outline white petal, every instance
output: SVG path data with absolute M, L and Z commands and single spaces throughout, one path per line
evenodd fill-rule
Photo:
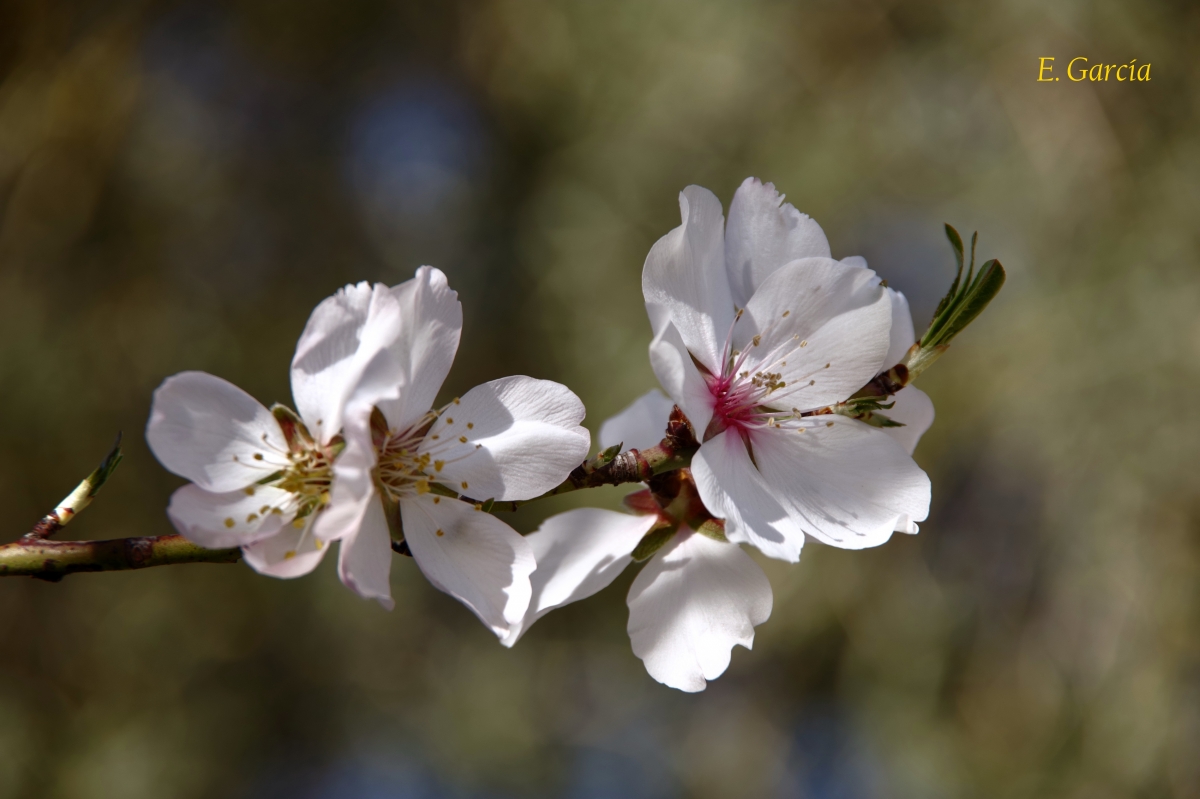
M 750 351 L 743 370 L 751 372 L 778 373 L 787 384 L 763 401 L 772 408 L 812 410 L 847 399 L 879 373 L 890 342 L 891 312 L 890 301 L 870 270 L 847 267 L 830 259 L 806 259 L 783 266 L 766 279 L 746 306 L 745 314 L 735 327 L 735 349 Z
M 890 409 L 881 413 L 887 417 L 904 425 L 903 427 L 889 427 L 880 429 L 900 445 L 909 455 L 913 453 L 920 439 L 934 422 L 934 406 L 928 395 L 910 384 L 888 399 L 896 404 Z
M 530 574 L 535 570 L 535 560 L 530 544 L 513 529 L 490 514 L 475 510 L 472 505 L 453 499 L 425 494 L 401 500 L 401 509 L 406 540 L 417 564 L 433 585 L 462 602 L 500 638 L 505 637 L 513 625 L 520 623 L 527 611 L 531 596 Z
M 326 541 L 344 539 L 357 533 L 371 504 L 380 502 L 375 490 L 372 474 L 377 458 L 370 436 L 368 412 L 363 408 L 352 408 L 347 416 L 344 431 L 345 446 L 332 465 L 333 478 L 330 490 L 330 500 L 315 522 L 314 533 Z
M 177 530 L 188 539 L 203 547 L 217 549 L 248 545 L 276 534 L 294 515 L 291 493 L 269 486 L 252 486 L 242 490 L 223 493 L 208 492 L 190 483 L 175 491 L 171 498 L 167 513 Z
M 293 524 L 283 525 L 278 534 L 242 548 L 244 560 L 259 573 L 280 578 L 293 578 L 308 574 L 318 565 L 328 548 L 323 541 L 313 535 L 310 524 L 298 529 Z
M 520 500 L 535 497 L 560 484 L 587 456 L 590 446 L 590 433 L 580 425 L 586 412 L 579 398 L 562 384 L 521 376 L 498 379 L 473 388 L 443 414 L 424 438 L 418 450 L 434 457 L 435 479 L 453 489 L 479 499 Z
M 627 450 L 632 448 L 645 449 L 652 447 L 659 443 L 665 434 L 665 430 L 675 403 L 656 388 L 640 397 L 619 413 L 604 422 L 601 426 L 599 434 L 599 445 L 602 450 L 620 444 Z
M 899 363 L 907 352 L 917 340 L 915 334 L 909 303 L 906 298 L 901 292 L 888 288 L 887 292 L 891 302 L 892 318 L 889 350 L 884 360 L 882 369 L 887 370 Z
M 805 540 L 805 528 L 799 519 L 794 518 L 785 504 L 756 468 L 741 438 L 736 431 L 726 431 L 705 442 L 693 458 L 691 469 L 704 505 L 713 515 L 725 520 L 725 533 L 730 540 L 752 544 L 769 557 L 797 563 Z
M 224 493 L 251 485 L 287 465 L 287 445 L 280 427 L 268 409 L 244 391 L 225 380 L 203 372 L 191 371 L 171 376 L 155 391 L 146 436 L 149 446 L 164 467 L 211 492 Z
M 719 542 L 698 534 L 682 532 L 652 558 L 633 581 L 628 599 L 630 614 L 628 628 L 634 653 L 643 660 L 649 674 L 657 681 L 686 692 L 704 691 L 707 682 L 721 675 L 729 665 L 734 644 L 752 648 L 755 626 L 769 619 L 773 602 L 770 584 L 759 566 L 735 544 Z
M 394 602 L 390 594 L 390 567 L 392 560 L 391 539 L 382 504 L 378 497 L 373 497 L 366 506 L 364 515 L 357 529 L 351 534 L 341 539 L 338 567 L 339 576 L 343 583 L 365 599 L 375 599 L 387 610 L 394 609 Z
M 338 572 L 342 582 L 365 599 L 375 599 L 387 610 L 393 609 L 389 579 L 392 556 L 389 531 L 382 503 L 376 491 L 371 474 L 376 458 L 365 413 L 351 409 L 347 415 L 345 431 L 345 446 L 333 464 L 333 478 L 328 505 L 321 511 L 314 524 L 313 533 L 324 541 L 340 540 Z
M 803 419 L 808 428 L 804 434 L 784 428 L 770 428 L 752 433 L 756 465 L 774 495 L 807 533 L 829 545 L 850 549 L 876 546 L 886 541 L 905 515 L 914 522 L 926 518 L 930 500 L 930 479 L 890 436 L 878 429 L 846 417 L 827 415 Z
M 764 184 L 755 178 L 747 178 L 737 190 L 730 206 L 725 236 L 726 261 L 733 302 L 739 307 L 744 307 L 763 280 L 781 266 L 798 259 L 809 257 L 831 257 L 828 241 L 819 224 L 787 203 L 771 183 Z
M 696 437 L 702 436 L 711 419 L 713 404 L 712 396 L 702 375 L 690 356 L 674 324 L 668 323 L 654 338 L 649 349 L 651 365 L 656 376 L 670 397 L 680 408 L 691 424 Z
M 395 343 L 400 331 L 399 306 L 386 285 L 362 283 L 345 287 L 323 301 L 314 309 L 298 342 L 291 369 L 292 392 L 300 415 L 313 435 L 325 444 L 341 430 L 344 409 L 352 394 L 359 390 L 364 375 L 386 349 Z
M 394 429 L 404 430 L 422 417 L 431 407 L 452 365 L 459 343 L 462 325 L 462 311 L 457 293 L 449 288 L 445 275 L 434 267 L 422 266 L 414 278 L 392 289 L 401 311 L 401 332 L 395 343 L 380 362 L 384 368 L 370 370 L 368 377 L 377 377 L 378 386 L 372 389 L 381 397 L 387 387 L 392 386 L 399 391 L 376 403 Z
M 718 199 L 708 189 L 690 185 L 680 195 L 682 225 L 661 238 L 652 248 L 645 261 L 642 278 L 643 293 L 652 325 L 660 325 L 668 320 L 675 324 L 687 348 L 712 372 L 719 372 L 725 343 L 735 313 L 725 268 L 722 207 Z
M 511 647 L 535 621 L 551 610 L 593 595 L 609 585 L 632 561 L 630 554 L 658 518 L 652 515 L 639 516 L 593 508 L 578 508 L 546 519 L 539 528 L 525 539 L 532 548 L 538 566 L 531 576 L 532 598 L 524 620 L 512 627 L 501 643 Z

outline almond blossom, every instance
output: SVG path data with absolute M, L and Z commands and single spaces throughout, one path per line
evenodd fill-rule
M 518 375 L 479 385 L 440 409 L 430 409 L 458 350 L 462 309 L 442 274 L 433 269 L 392 290 L 403 308 L 401 333 L 381 357 L 380 373 L 387 376 L 393 390 L 383 391 L 365 380 L 347 401 L 344 431 L 345 449 L 333 464 L 329 509 L 319 517 L 314 531 L 319 541 L 340 541 L 339 576 L 362 596 L 390 607 L 392 529 L 430 582 L 466 605 L 499 637 L 523 618 L 530 598 L 529 576 L 536 567 L 532 551 L 524 537 L 465 496 L 504 501 L 531 499 L 558 485 L 587 454 L 591 436 L 580 424 L 586 412 L 581 401 L 562 384 Z
M 724 522 L 729 541 L 751 543 L 769 556 L 795 562 L 807 535 L 837 547 L 860 548 L 882 544 L 896 529 L 911 530 L 928 514 L 930 482 L 898 441 L 882 430 L 835 411 L 884 368 L 891 346 L 893 298 L 866 264 L 834 261 L 819 225 L 782 200 L 772 186 L 748 178 L 735 194 L 726 227 L 720 202 L 706 189 L 691 185 L 680 194 L 682 224 L 655 243 L 643 268 L 643 291 L 654 334 L 650 352 L 652 366 L 663 387 L 688 418 L 701 446 L 692 461 L 692 471 L 705 506 Z
M 341 446 L 337 438 L 346 401 L 361 385 L 382 384 L 378 371 L 383 353 L 396 341 L 400 328 L 401 307 L 387 286 L 362 283 L 344 288 L 317 306 L 300 338 L 292 368 L 292 390 L 300 416 L 280 406 L 270 410 L 241 389 L 216 376 L 194 370 L 167 378 L 154 394 L 146 435 L 151 450 L 166 468 L 192 482 L 173 493 L 167 514 L 182 535 L 207 548 L 241 547 L 247 563 L 262 574 L 291 578 L 310 572 L 324 556 L 324 543 L 312 534 L 314 522 L 328 505 L 333 465 Z
M 338 575 L 351 589 L 391 609 L 389 579 L 392 548 L 390 524 L 403 531 L 405 545 L 432 584 L 461 600 L 499 636 L 523 616 L 530 596 L 529 576 L 535 565 L 529 544 L 507 525 L 457 496 L 459 491 L 496 499 L 528 499 L 558 484 L 585 455 L 589 447 L 582 402 L 561 384 L 515 376 L 479 386 L 440 410 L 430 410 L 457 352 L 462 322 L 461 306 L 441 271 L 423 266 L 413 279 L 395 287 L 359 285 L 344 289 L 318 306 L 301 336 L 292 366 L 292 386 L 299 417 L 278 407 L 272 412 L 226 381 L 196 371 L 169 378 L 157 392 L 146 438 L 164 466 L 193 481 L 176 492 L 168 512 L 181 533 L 205 547 L 242 546 L 247 562 L 261 572 L 289 578 L 312 571 L 331 541 L 340 541 Z
M 533 623 L 554 608 L 591 596 L 610 584 L 633 561 L 635 549 L 650 535 L 667 535 L 636 577 L 628 594 L 629 617 L 628 630 L 634 652 L 655 680 L 683 691 L 697 692 L 727 669 L 734 645 L 752 646 L 755 626 L 766 621 L 772 609 L 772 591 L 763 570 L 737 545 L 693 528 L 697 516 L 705 516 L 687 468 L 671 473 L 674 501 L 664 509 L 647 490 L 626 497 L 627 513 L 584 507 L 550 517 L 528 538 L 538 565 L 532 577 L 533 596 L 522 624 L 514 626 L 501 642 L 511 647 Z M 601 427 L 601 448 L 623 443 L 626 447 L 647 448 L 662 438 L 673 403 L 656 390 L 648 393 Z

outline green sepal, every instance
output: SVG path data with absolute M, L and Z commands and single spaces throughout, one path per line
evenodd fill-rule
M 906 425 L 877 413 L 882 410 L 889 410 L 894 407 L 895 401 L 888 403 L 882 402 L 884 397 L 871 396 L 867 397 L 854 398 L 834 406 L 834 413 L 856 419 L 872 426 L 880 428 L 893 427 L 902 427 Z
M 492 509 L 495 503 L 495 498 L 490 498 L 481 503 L 480 510 L 483 512 L 491 512 Z
M 716 541 L 724 543 L 730 543 L 724 532 L 724 525 L 723 521 L 715 519 L 710 519 L 695 528 L 695 532 Z
M 640 562 L 647 560 L 665 546 L 677 532 L 677 527 L 672 525 L 653 529 L 647 533 L 631 553 L 633 560 Z
M 860 421 L 877 428 L 891 428 L 904 427 L 906 425 L 881 414 L 875 413 L 869 413 L 864 417 L 860 417 Z

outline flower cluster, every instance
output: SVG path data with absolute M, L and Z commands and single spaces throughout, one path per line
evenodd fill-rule
M 463 312 L 443 273 L 426 266 L 400 286 L 349 285 L 316 307 L 300 338 L 290 372 L 295 411 L 279 405 L 269 409 L 235 386 L 203 372 L 171 376 L 156 392 L 146 437 L 163 466 L 191 481 L 172 496 L 167 514 L 183 535 L 205 548 L 241 547 L 246 563 L 264 575 L 295 577 L 313 571 L 332 542 L 339 542 L 338 576 L 352 590 L 389 608 L 391 553 L 409 553 L 430 582 L 463 603 L 510 647 L 546 612 L 599 592 L 635 561 L 644 563 L 628 594 L 631 647 L 654 679 L 683 691 L 698 691 L 729 666 L 733 645 L 752 646 L 755 631 L 772 613 L 772 590 L 765 574 L 742 544 L 778 560 L 796 562 L 807 539 L 849 549 L 878 546 L 897 531 L 914 534 L 930 508 L 930 483 L 910 455 L 933 418 L 933 403 L 907 381 L 945 349 L 945 341 L 979 312 L 1004 277 L 954 282 L 936 343 L 918 341 L 904 296 L 884 285 L 861 258 L 833 259 L 823 230 L 768 185 L 750 178 L 736 191 L 726 220 L 718 198 L 695 185 L 680 193 L 682 223 L 653 245 L 642 271 L 643 294 L 652 332 L 650 363 L 666 394 L 654 389 L 600 427 L 601 454 L 589 461 L 583 404 L 568 388 L 550 381 L 515 376 L 483 384 L 441 407 L 433 406 L 458 348 Z M 524 538 L 493 513 L 500 506 L 595 484 L 641 481 L 645 485 L 625 498 L 625 512 L 583 507 L 550 517 Z

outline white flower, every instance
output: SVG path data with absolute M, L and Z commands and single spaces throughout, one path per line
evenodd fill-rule
M 730 541 L 751 543 L 770 556 L 795 562 L 807 535 L 838 547 L 859 548 L 881 544 L 897 529 L 909 529 L 928 514 L 930 481 L 889 433 L 827 409 L 847 399 L 883 370 L 890 347 L 893 301 L 870 269 L 833 260 L 820 226 L 782 201 L 772 185 L 749 179 L 736 191 L 726 229 L 719 200 L 704 188 L 690 186 L 680 194 L 682 224 L 653 245 L 643 269 L 643 291 L 655 336 L 650 348 L 652 366 L 664 388 L 689 419 L 702 445 L 691 467 L 706 508 L 724 521 Z
M 503 501 L 530 499 L 560 484 L 587 455 L 591 436 L 580 424 L 586 411 L 577 396 L 559 383 L 519 376 L 495 380 L 476 387 L 438 411 L 430 409 L 457 351 L 462 311 L 440 272 L 432 271 L 393 290 L 402 308 L 403 332 L 380 359 L 394 389 L 388 393 L 365 381 L 347 404 L 344 429 L 345 449 L 332 465 L 333 481 L 329 506 L 314 528 L 319 540 L 340 540 L 339 576 L 362 596 L 390 605 L 389 575 L 391 554 L 388 513 L 394 526 L 402 529 L 409 552 L 431 583 L 460 600 L 500 637 L 524 617 L 530 595 L 529 576 L 536 566 L 530 544 L 507 524 L 456 495 Z
M 202 372 L 185 372 L 169 378 L 155 391 L 146 436 L 151 450 L 167 469 L 192 481 L 173 494 L 167 513 L 178 530 L 193 542 L 208 548 L 242 547 L 246 562 L 261 573 L 279 577 L 295 577 L 310 572 L 324 555 L 323 543 L 312 534 L 313 523 L 327 505 L 342 416 L 349 394 L 376 380 L 381 358 L 401 332 L 400 307 L 387 286 L 362 283 L 342 289 L 316 307 L 298 344 L 292 371 L 292 387 L 300 418 L 283 409 L 269 410 L 247 393 L 221 378 Z
M 340 291 L 315 309 L 299 341 L 292 367 L 292 388 L 300 418 L 281 408 L 271 412 L 239 388 L 211 375 L 192 371 L 169 378 L 156 392 L 146 438 L 165 467 L 193 481 L 174 494 L 167 513 L 185 536 L 206 547 L 241 546 L 248 564 L 263 573 L 289 578 L 312 571 L 331 540 L 340 540 L 339 575 L 349 587 L 389 608 L 392 604 L 388 582 L 392 554 L 388 522 L 376 489 L 376 480 L 402 515 L 406 540 L 418 565 L 434 585 L 460 599 L 500 636 L 526 612 L 534 560 L 528 543 L 507 525 L 454 496 L 447 488 L 485 498 L 528 499 L 556 485 L 585 457 L 590 444 L 580 400 L 562 385 L 523 377 L 506 378 L 477 387 L 439 413 L 429 411 L 454 359 L 461 331 L 461 307 L 441 271 L 423 266 L 413 279 L 395 287 L 361 284 Z M 377 406 L 386 420 L 385 430 L 371 427 L 371 413 Z
M 627 498 L 627 505 L 640 516 L 586 507 L 550 517 L 527 539 L 539 564 L 532 577 L 533 597 L 523 623 L 514 626 L 502 642 L 511 647 L 531 624 L 551 610 L 592 595 L 611 583 L 632 561 L 632 551 L 655 526 L 678 527 L 668 542 L 650 558 L 633 582 L 627 599 L 630 612 L 628 628 L 633 650 L 653 678 L 669 686 L 690 692 L 701 691 L 729 666 L 733 645 L 752 646 L 755 626 L 767 620 L 773 604 L 770 586 L 760 567 L 736 544 L 717 540 L 692 531 L 683 520 L 670 517 L 645 491 Z M 601 448 L 623 442 L 626 447 L 650 447 L 662 437 L 673 403 L 654 390 L 602 426 Z M 687 470 L 679 471 L 683 496 L 695 490 Z

